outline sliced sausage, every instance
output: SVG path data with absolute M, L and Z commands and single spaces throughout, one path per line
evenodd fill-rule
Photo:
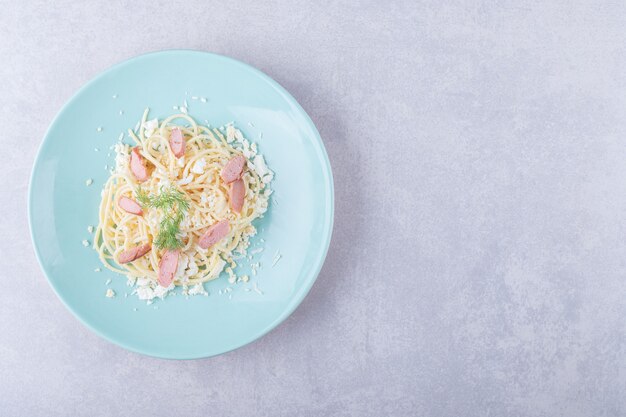
M 151 250 L 151 244 L 143 244 L 145 245 L 140 245 L 122 252 L 120 254 L 118 257 L 118 263 L 123 264 L 131 262 L 143 256 Z
M 138 182 L 144 182 L 149 178 L 149 174 L 143 158 L 140 153 L 139 147 L 135 147 L 131 149 L 130 162 L 130 169 L 132 173 Z
M 178 266 L 179 254 L 181 253 L 177 250 L 168 250 L 164 252 L 159 264 L 158 279 L 159 284 L 163 287 L 168 287 L 172 282 Z
M 205 249 L 207 249 L 215 244 L 227 235 L 230 229 L 228 220 L 224 219 L 216 223 L 209 227 L 199 240 L 199 246 Z
M 229 195 L 230 200 L 230 204 L 233 211 L 240 213 L 242 209 L 244 201 L 245 194 L 246 192 L 245 183 L 243 179 L 239 179 L 231 183 Z
M 224 182 L 228 184 L 240 178 L 246 161 L 245 157 L 241 155 L 238 155 L 227 162 L 223 168 L 221 172 L 221 177 Z
M 184 156 L 185 152 L 185 147 L 186 143 L 183 137 L 182 131 L 178 127 L 171 130 L 169 141 L 170 146 L 173 153 L 177 158 Z
M 129 213 L 141 216 L 144 215 L 141 206 L 134 200 L 124 196 L 123 196 L 118 200 L 118 204 L 120 208 Z

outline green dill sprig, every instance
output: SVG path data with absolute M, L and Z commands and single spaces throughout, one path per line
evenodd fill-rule
M 180 230 L 180 225 L 183 220 L 185 215 L 189 208 L 189 203 L 182 192 L 172 186 L 168 188 L 161 187 L 158 195 L 150 195 L 139 186 L 136 191 L 136 197 L 140 204 L 144 208 L 151 208 L 163 211 L 163 218 L 159 225 L 159 231 L 155 239 L 154 244 L 160 249 L 165 249 L 174 250 L 183 246 L 183 242 L 178 237 Z

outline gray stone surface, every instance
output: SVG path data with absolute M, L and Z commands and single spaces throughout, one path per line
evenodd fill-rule
M 0 254 L 0 416 L 354 416 L 624 416 L 626 412 L 626 42 L 625 2 L 517 1 L 418 2 L 309 2 L 195 1 L 177 5 L 164 1 L 4 1 L 0 10 L 0 146 Z M 111 65 L 141 53 L 169 48 L 191 48 L 226 54 L 256 66 L 285 86 L 310 114 L 320 130 L 332 162 L 336 184 L 336 225 L 327 261 L 310 295 L 284 324 L 254 344 L 214 359 L 182 362 L 159 360 L 124 351 L 89 332 L 60 304 L 37 266 L 28 234 L 26 211 L 27 179 L 44 130 L 62 105 L 82 84 Z

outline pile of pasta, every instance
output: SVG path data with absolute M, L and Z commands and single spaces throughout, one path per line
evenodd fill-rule
M 232 124 L 220 129 L 201 125 L 186 114 L 176 114 L 161 120 L 147 120 L 147 109 L 138 128 L 127 133 L 136 145 L 132 147 L 121 142 L 115 145 L 116 165 L 102 191 L 102 199 L 99 210 L 99 223 L 94 236 L 94 247 L 104 265 L 109 269 L 129 277 L 147 279 L 155 284 L 193 285 L 217 278 L 226 266 L 229 272 L 236 266 L 235 254 L 245 254 L 251 236 L 257 233 L 252 222 L 263 215 L 267 209 L 273 173 L 268 169 L 262 156 L 256 153 L 256 144 L 250 144 Z M 175 248 L 160 248 L 155 245 L 164 217 L 169 215 L 162 209 L 142 205 L 138 194 L 158 197 L 169 190 L 179 194 L 187 205 L 176 235 L 180 246 Z M 241 161 L 242 167 L 235 181 L 227 182 L 224 172 L 236 164 L 230 161 Z M 162 280 L 166 268 L 171 274 L 171 280 Z M 177 262 L 168 261 L 173 252 Z

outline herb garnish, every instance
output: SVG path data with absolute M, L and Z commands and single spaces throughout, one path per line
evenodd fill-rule
M 149 195 L 139 186 L 136 191 L 136 197 L 143 208 L 151 208 L 161 210 L 163 214 L 163 218 L 159 225 L 159 231 L 155 239 L 154 244 L 160 249 L 174 250 L 183 246 L 183 242 L 179 239 L 180 225 L 189 207 L 189 203 L 185 198 L 185 194 L 172 186 L 168 188 L 161 187 L 158 195 Z

